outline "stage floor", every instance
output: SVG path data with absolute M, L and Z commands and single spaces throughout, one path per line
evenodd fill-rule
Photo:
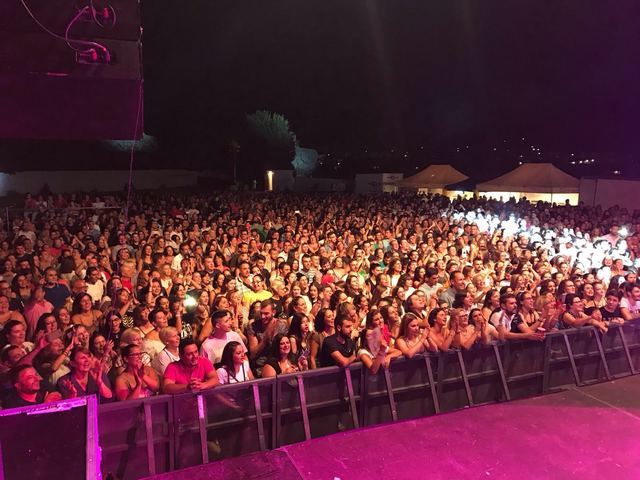
M 283 447 L 273 451 L 256 453 L 153 477 L 157 480 L 210 479 L 345 480 L 376 479 L 450 479 L 454 478 L 499 479 L 640 479 L 640 375 L 582 388 L 573 388 L 559 393 L 506 403 L 478 407 L 441 415 L 345 432 Z

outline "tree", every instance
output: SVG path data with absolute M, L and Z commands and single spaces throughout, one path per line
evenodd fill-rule
M 267 169 L 289 169 L 291 160 L 295 155 L 296 138 L 290 127 L 289 122 L 283 115 L 265 110 L 259 110 L 252 114 L 247 115 L 247 123 L 254 139 L 250 144 L 252 163 L 255 167 L 263 166 L 262 170 Z

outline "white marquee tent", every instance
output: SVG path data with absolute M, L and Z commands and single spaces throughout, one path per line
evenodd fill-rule
M 492 198 L 507 200 L 511 197 L 519 198 L 524 197 L 533 202 L 540 201 L 559 203 L 564 203 L 568 200 L 570 204 L 577 205 L 579 196 L 580 180 L 564 172 L 550 163 L 526 163 L 503 175 L 483 183 L 477 184 L 476 189 L 479 194 Z
M 416 190 L 420 193 L 433 193 L 446 194 L 452 192 L 447 192 L 447 185 L 458 183 L 468 179 L 469 177 L 465 175 L 450 165 L 442 164 L 435 164 L 430 166 L 410 177 L 398 182 L 398 186 L 403 189 L 411 189 Z

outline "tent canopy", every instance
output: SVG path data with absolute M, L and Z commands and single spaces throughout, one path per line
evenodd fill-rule
M 435 164 L 429 166 L 416 174 L 399 182 L 398 186 L 406 188 L 423 188 L 432 189 L 443 188 L 447 185 L 460 182 L 468 179 L 469 177 L 463 174 L 451 166 L 442 164 Z
M 578 193 L 580 180 L 562 171 L 550 163 L 526 163 L 503 175 L 483 183 L 479 183 L 476 187 L 478 191 L 493 192 L 512 192 L 535 193 Z

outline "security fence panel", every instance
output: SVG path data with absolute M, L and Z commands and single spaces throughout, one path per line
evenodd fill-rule
M 175 460 L 176 468 L 183 468 L 208 462 L 208 445 L 206 445 L 206 437 L 203 438 L 205 446 L 204 451 L 201 445 L 200 420 L 199 416 L 198 399 L 199 397 L 191 393 L 170 396 L 173 402 L 174 420 L 175 424 L 174 429 L 175 440 L 174 444 L 175 452 Z
M 351 378 L 351 371 L 335 367 L 307 372 L 304 376 L 304 383 L 307 409 L 309 421 L 310 434 L 312 438 L 350 429 L 355 427 L 352 412 L 352 399 L 355 400 L 353 390 L 350 391 L 347 380 L 347 375 Z
M 635 371 L 626 335 L 626 329 L 619 325 L 610 325 L 609 331 L 602 336 L 602 344 L 607 363 L 610 373 L 614 378 L 618 378 L 634 374 Z
M 501 356 L 510 393 L 512 399 L 524 398 L 542 393 L 543 389 L 543 383 L 545 356 L 545 343 L 541 341 L 535 341 L 523 340 L 521 341 L 509 341 L 502 344 L 500 348 Z
M 144 476 L 173 470 L 173 425 L 171 397 L 160 396 L 151 398 L 106 404 L 99 406 L 99 439 L 103 457 L 102 466 L 103 477 L 111 473 L 121 479 L 135 479 Z
M 393 392 L 396 404 L 398 419 L 408 419 L 432 415 L 436 413 L 437 396 L 433 364 L 434 360 L 431 356 L 417 355 L 410 359 L 400 358 L 393 361 L 390 368 L 390 376 L 393 387 Z M 429 373 L 431 371 L 431 379 Z
M 455 349 L 447 352 L 440 352 L 437 356 L 436 381 L 438 398 L 441 411 L 443 412 L 455 410 L 471 406 L 473 402 L 472 394 L 470 399 L 470 392 L 463 359 L 460 351 Z
M 640 319 L 632 322 L 628 322 L 623 325 L 624 336 L 633 360 L 634 374 L 640 372 Z
M 362 371 L 360 383 L 360 419 L 361 426 L 369 426 L 387 422 L 394 420 L 395 405 L 394 401 L 389 399 L 393 396 L 388 387 L 390 381 L 389 371 L 382 368 L 375 374 L 371 373 L 368 368 L 362 367 Z
M 290 374 L 279 376 L 276 381 L 277 395 L 277 404 L 276 409 L 278 418 L 277 423 L 277 446 L 285 445 L 302 441 L 311 437 L 306 435 L 306 428 L 309 429 L 308 422 L 305 426 L 305 417 L 308 412 L 302 408 L 305 400 L 304 395 L 304 381 L 300 382 L 301 374 Z
M 508 393 L 505 393 L 505 384 L 503 382 L 501 359 L 498 349 L 494 350 L 493 345 L 485 346 L 476 345 L 469 350 L 463 350 L 461 354 L 464 361 L 467 376 L 474 404 L 475 405 L 493 403 L 507 398 Z
M 545 341 L 543 388 L 543 392 L 547 393 L 555 391 L 567 385 L 577 384 L 577 368 L 574 368 L 575 362 L 569 355 L 569 351 L 567 347 L 567 337 L 561 332 L 549 333 L 545 336 Z
M 581 385 L 588 384 L 609 379 L 610 377 L 604 355 L 601 349 L 601 335 L 599 331 L 592 327 L 580 327 L 582 328 L 568 330 L 563 333 L 571 337 L 570 342 L 578 373 Z
M 256 404 L 252 382 L 246 382 L 219 387 L 202 393 L 203 404 L 200 408 L 204 410 L 204 432 L 200 431 L 201 441 L 205 443 L 209 461 L 241 455 L 258 451 L 265 449 L 264 424 L 260 413 L 256 416 L 256 412 L 261 412 L 261 404 Z

